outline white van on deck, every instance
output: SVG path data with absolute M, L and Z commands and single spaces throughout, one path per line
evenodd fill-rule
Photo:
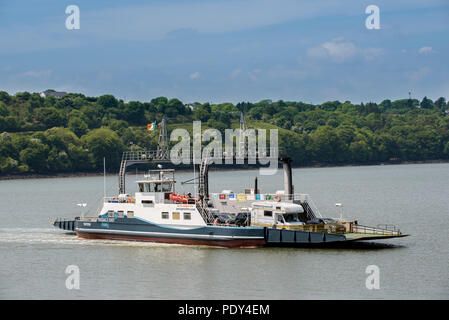
M 299 229 L 305 224 L 299 220 L 299 215 L 304 213 L 303 207 L 300 205 L 287 202 L 265 201 L 252 202 L 251 215 L 251 226 L 258 226 L 275 227 L 279 229 Z

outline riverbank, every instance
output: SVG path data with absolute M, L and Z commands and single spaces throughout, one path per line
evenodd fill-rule
M 18 174 L 0 175 L 0 181 L 5 180 L 28 179 L 58 178 L 83 177 L 88 177 L 103 176 L 103 172 L 72 172 L 68 173 L 30 173 Z M 339 164 L 317 163 L 314 164 L 297 166 L 293 165 L 292 168 L 310 168 L 345 167 L 367 166 L 386 165 L 396 165 L 419 164 L 445 163 L 449 163 L 449 160 L 442 160 L 405 161 L 395 161 L 375 163 L 365 163 L 363 164 L 359 163 Z M 252 170 L 255 170 L 259 167 L 255 165 L 229 165 L 220 167 L 211 165 L 211 170 L 218 171 Z M 194 169 L 184 168 L 175 170 L 178 172 L 190 172 Z M 110 172 L 105 174 L 108 176 L 115 176 L 119 172 L 111 173 Z M 137 174 L 142 174 L 146 171 L 138 171 Z M 131 170 L 127 172 L 130 174 Z

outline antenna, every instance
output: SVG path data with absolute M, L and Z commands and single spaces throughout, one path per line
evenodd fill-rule
M 104 174 L 104 198 L 106 198 L 106 174 L 105 161 L 105 157 L 103 157 Z

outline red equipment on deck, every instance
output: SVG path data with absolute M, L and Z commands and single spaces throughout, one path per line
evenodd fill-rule
M 171 193 L 169 196 L 170 200 L 171 200 L 184 203 L 188 203 L 189 201 L 190 200 L 196 202 L 198 201 L 198 198 L 190 198 L 186 195 Z

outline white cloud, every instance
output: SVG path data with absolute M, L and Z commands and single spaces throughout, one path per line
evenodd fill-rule
M 330 41 L 322 43 L 318 46 L 309 49 L 308 52 L 309 57 L 321 59 L 326 59 L 328 58 L 336 62 L 344 62 L 352 57 L 357 54 L 358 49 L 353 43 L 346 41 L 342 38 L 335 38 Z
M 371 60 L 383 54 L 383 49 L 379 48 L 371 48 L 363 49 L 359 48 L 353 43 L 349 41 L 344 40 L 344 38 L 340 37 L 323 43 L 317 46 L 311 48 L 307 51 L 307 55 L 312 58 L 317 59 L 328 59 L 334 62 L 341 63 L 351 59 L 357 56 L 362 56 L 367 60 Z
M 231 74 L 231 78 L 234 79 L 238 77 L 242 72 L 242 70 L 240 69 L 236 69 L 232 71 Z
M 190 74 L 190 76 L 189 76 L 191 80 L 198 79 L 200 77 L 200 73 L 198 72 L 194 72 L 196 73 Z
M 433 53 L 435 52 L 432 47 L 428 46 L 425 46 L 421 48 L 418 51 L 419 54 L 428 54 Z

